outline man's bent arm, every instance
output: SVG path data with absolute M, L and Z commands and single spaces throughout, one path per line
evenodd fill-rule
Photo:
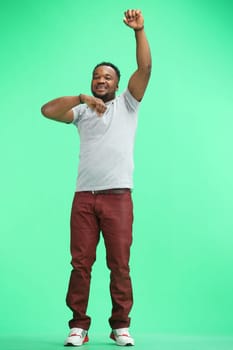
M 49 102 L 42 106 L 41 111 L 42 114 L 47 118 L 62 122 L 71 123 L 73 120 L 73 113 L 72 108 L 77 105 L 81 103 L 80 95 L 78 96 L 68 96 L 57 98 Z
M 51 119 L 62 122 L 71 123 L 74 117 L 72 108 L 79 104 L 84 103 L 93 110 L 101 117 L 107 108 L 105 104 L 101 99 L 91 96 L 83 94 L 78 95 L 80 96 L 71 96 L 61 97 L 53 100 L 49 102 L 42 106 L 41 111 L 44 116 Z

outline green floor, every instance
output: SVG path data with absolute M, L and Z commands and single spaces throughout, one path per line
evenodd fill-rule
M 233 350 L 233 337 L 212 337 L 165 335 L 142 334 L 135 337 L 136 344 L 134 348 L 136 350 L 191 350 Z M 31 336 L 16 336 L 14 333 L 9 336 L 4 336 L 0 337 L 0 349 L 5 350 L 40 350 L 65 349 L 62 336 L 49 335 Z M 99 349 L 104 350 L 118 348 L 106 335 L 102 336 L 99 333 L 98 335 L 90 334 L 90 341 L 82 347 L 84 350 Z

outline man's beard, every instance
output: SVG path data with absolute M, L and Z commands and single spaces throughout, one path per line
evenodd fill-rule
M 92 90 L 92 93 L 94 97 L 102 99 L 105 103 L 106 102 L 115 98 L 115 94 L 111 93 L 112 94 L 107 93 L 103 95 L 101 94 L 99 94 Z

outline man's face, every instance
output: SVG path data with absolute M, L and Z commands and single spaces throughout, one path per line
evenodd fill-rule
M 112 67 L 103 65 L 96 68 L 93 74 L 91 86 L 91 90 L 94 96 L 98 98 L 100 98 L 105 102 L 109 101 L 115 98 L 115 94 L 117 89 L 118 89 L 118 77 L 115 71 Z

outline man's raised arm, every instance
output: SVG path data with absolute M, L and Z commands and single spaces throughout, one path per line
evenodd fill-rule
M 140 10 L 127 10 L 125 13 L 124 23 L 135 31 L 136 44 L 136 48 L 137 70 L 133 74 L 130 79 L 128 84 L 128 88 L 131 94 L 139 101 L 143 98 L 150 76 L 152 63 L 150 49 L 146 36 L 144 28 L 144 19 Z

